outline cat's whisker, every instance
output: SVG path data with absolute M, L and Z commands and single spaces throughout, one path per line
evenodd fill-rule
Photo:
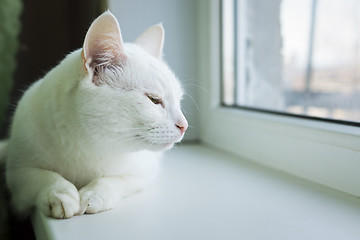
M 208 89 L 206 89 L 203 87 L 197 84 L 184 84 L 184 86 L 185 88 L 190 87 L 192 87 L 196 89 L 196 90 L 200 90 L 207 94 L 208 95 L 210 95 L 210 93 Z
M 128 134 L 133 135 L 140 134 L 144 132 L 144 130 L 140 129 L 133 129 L 135 130 L 129 129 L 131 130 L 126 129 L 126 131 L 122 130 L 116 131 L 114 132 L 121 134 L 121 136 L 126 136 Z
M 132 145 L 130 150 L 135 150 L 136 148 L 137 147 L 142 143 L 146 141 L 144 138 L 139 138 L 136 140 L 139 140 Z
M 154 142 L 150 142 L 152 143 L 148 144 L 147 148 L 149 148 L 155 144 Z
M 199 113 L 200 113 L 200 110 L 198 105 L 195 100 L 190 94 L 186 93 L 184 94 L 189 97 L 191 99 Z

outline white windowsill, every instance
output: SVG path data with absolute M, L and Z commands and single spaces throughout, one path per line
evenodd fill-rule
M 79 216 L 66 220 L 49 219 L 36 212 L 31 219 L 38 239 L 118 239 L 127 240 L 140 239 L 155 240 L 170 239 L 205 239 L 210 240 L 227 239 L 272 239 L 276 240 L 287 239 L 360 239 L 360 199 L 334 190 L 275 171 L 271 170 L 200 145 L 182 145 L 167 153 L 161 176 L 154 186 L 140 193 L 127 198 L 115 209 L 100 214 Z

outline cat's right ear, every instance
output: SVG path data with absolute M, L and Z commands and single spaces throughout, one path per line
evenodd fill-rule
M 84 42 L 82 56 L 83 54 L 84 66 L 87 72 L 94 74 L 99 67 L 102 68 L 113 65 L 117 65 L 121 66 L 126 59 L 124 52 L 123 43 L 120 30 L 119 25 L 115 17 L 108 11 L 107 11 L 94 20 L 94 21 L 91 25 L 86 35 Z
M 161 23 L 148 28 L 144 33 L 142 33 L 135 41 L 135 43 L 141 47 L 151 55 L 157 58 L 162 58 L 163 49 L 164 41 L 164 29 Z

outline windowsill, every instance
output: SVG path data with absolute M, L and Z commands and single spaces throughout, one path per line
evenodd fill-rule
M 58 220 L 46 218 L 37 212 L 33 215 L 32 222 L 38 239 L 145 239 L 149 240 L 174 239 L 291 239 L 359 239 L 360 233 L 360 199 L 328 188 L 275 171 L 268 169 L 200 145 L 188 145 L 184 144 L 167 153 L 161 176 L 153 186 L 145 191 L 127 198 L 116 209 L 93 215 L 78 216 L 67 220 Z

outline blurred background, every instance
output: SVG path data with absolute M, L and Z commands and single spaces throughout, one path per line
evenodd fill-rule
M 1 136 L 2 138 L 6 137 L 10 118 L 18 100 L 24 91 L 35 81 L 40 78 L 49 70 L 60 62 L 65 55 L 80 47 L 87 29 L 92 20 L 107 8 L 107 1 L 97 0 L 80 0 L 72 1 L 68 0 L 58 1 L 51 1 L 39 0 L 33 1 L 7 0 L 0 0 L 1 16 L 1 22 L 4 26 L 1 27 L 0 50 L 2 53 L 0 71 L 1 76 L 0 83 L 1 94 L 0 123 L 2 127 Z M 6 114 L 2 113 L 6 110 Z

